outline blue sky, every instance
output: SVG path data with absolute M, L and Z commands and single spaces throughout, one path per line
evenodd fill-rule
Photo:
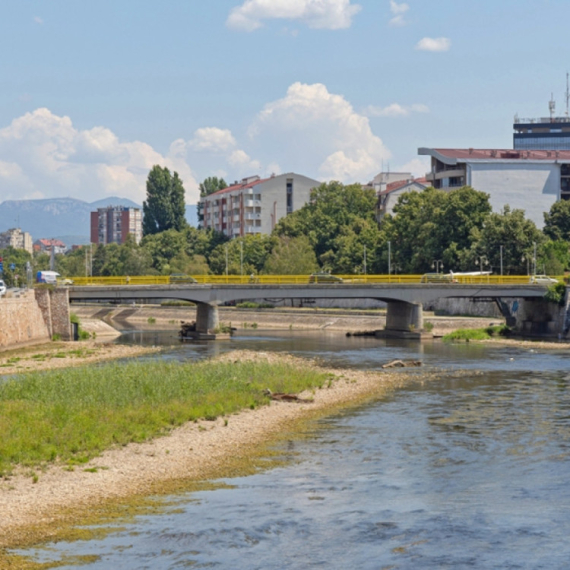
M 570 1 L 561 0 L 285 0 L 0 0 L 0 80 L 0 200 L 68 196 L 90 201 L 117 194 L 142 203 L 146 176 L 152 164 L 161 163 L 179 171 L 185 183 L 188 204 L 197 201 L 197 183 L 209 175 L 222 175 L 230 182 L 247 175 L 294 171 L 320 179 L 367 182 L 388 163 L 391 170 L 409 169 L 419 176 L 428 164 L 417 156 L 418 146 L 511 148 L 513 116 L 547 116 L 549 93 L 554 92 L 559 114 L 564 114 L 565 73 L 569 68 L 566 22 L 570 19 Z

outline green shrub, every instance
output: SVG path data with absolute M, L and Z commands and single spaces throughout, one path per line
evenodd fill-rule
M 425 322 L 423 327 L 425 331 L 429 332 L 433 332 L 432 331 L 434 327 L 434 324 L 431 322 Z
M 487 340 L 495 336 L 505 336 L 510 333 L 510 329 L 505 325 L 498 325 L 479 329 L 459 329 L 448 334 L 443 337 L 443 341 L 458 341 L 465 340 L 463 341 L 476 340 Z
M 147 320 L 148 324 L 155 324 L 156 322 L 156 318 L 155 318 L 151 316 L 150 318 L 149 316 Z
M 544 299 L 549 302 L 559 304 L 557 305 L 563 306 L 565 298 L 566 290 L 566 285 L 560 282 L 550 286 L 544 296 Z

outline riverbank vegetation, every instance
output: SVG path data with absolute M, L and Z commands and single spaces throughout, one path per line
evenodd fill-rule
M 508 336 L 511 330 L 505 325 L 495 325 L 477 329 L 459 329 L 443 336 L 443 341 L 460 341 L 481 340 L 488 340 L 494 337 L 503 336 Z
M 447 191 L 429 188 L 421 192 L 412 191 L 401 195 L 391 214 L 384 215 L 379 223 L 376 218 L 377 196 L 373 188 L 329 182 L 314 189 L 309 202 L 279 221 L 270 235 L 261 234 L 247 235 L 230 239 L 221 232 L 190 227 L 177 215 L 177 223 L 158 224 L 147 230 L 140 244 L 129 238 L 124 244 L 93 245 L 88 252 L 81 248 L 55 256 L 56 269 L 63 276 L 85 275 L 86 257 L 93 261 L 91 268 L 93 276 L 195 274 L 237 275 L 280 274 L 308 274 L 317 271 L 348 274 L 385 273 L 423 274 L 431 271 L 435 259 L 448 271 L 491 271 L 496 274 L 502 269 L 505 275 L 538 274 L 562 275 L 570 266 L 570 201 L 557 201 L 545 216 L 545 225 L 542 231 L 518 209 L 511 210 L 507 204 L 500 212 L 492 212 L 489 195 L 467 186 Z M 26 262 L 31 260 L 33 271 L 48 269 L 50 258 L 45 252 L 32 257 L 25 251 L 8 248 L 0 251 L 4 259 L 4 279 L 8 285 L 15 284 L 25 273 Z M 180 181 L 174 174 L 178 207 L 180 212 Z M 204 187 L 217 188 L 226 184 L 222 179 Z
M 8 476 L 18 467 L 34 469 L 32 476 L 37 477 L 35 470 L 54 462 L 66 464 L 72 469 L 109 448 L 147 440 L 165 434 L 175 427 L 189 421 L 210 420 L 248 408 L 254 408 L 269 403 L 269 397 L 264 391 L 297 393 L 305 390 L 324 386 L 330 379 L 327 374 L 287 363 L 245 362 L 208 362 L 196 363 L 156 362 L 132 363 L 68 369 L 23 375 L 0 384 L 0 475 Z

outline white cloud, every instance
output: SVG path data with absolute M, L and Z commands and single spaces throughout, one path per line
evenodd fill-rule
M 439 52 L 444 52 L 449 50 L 451 46 L 451 42 L 450 39 L 444 37 L 436 38 L 430 38 L 426 37 L 420 40 L 416 46 L 416 49 L 424 51 Z
M 403 117 L 408 116 L 412 113 L 428 113 L 429 109 L 427 105 L 421 104 L 415 104 L 408 106 L 404 106 L 397 103 L 394 103 L 385 107 L 369 106 L 363 112 L 370 117 Z
M 194 138 L 188 142 L 188 146 L 193 150 L 197 151 L 216 152 L 225 152 L 236 146 L 236 141 L 229 129 L 222 129 L 215 127 L 206 127 L 197 129 L 194 134 Z
M 245 173 L 252 174 L 258 172 L 261 167 L 261 163 L 257 160 L 251 159 L 249 155 L 245 151 L 241 150 L 234 150 L 228 158 L 228 163 L 236 169 L 242 176 Z
M 43 25 L 44 22 L 42 18 L 38 16 L 35 16 L 34 18 L 34 22 L 40 25 Z
M 48 198 L 65 195 L 91 201 L 111 195 L 129 198 L 140 203 L 145 199 L 145 182 L 149 171 L 155 163 L 176 170 L 184 180 L 187 202 L 195 202 L 197 195 L 197 184 L 190 168 L 181 155 L 173 152 L 165 157 L 142 141 L 121 142 L 113 132 L 104 127 L 97 127 L 87 130 L 79 130 L 74 127 L 70 118 L 56 115 L 46 108 L 41 108 L 14 119 L 9 126 L 0 129 L 0 191 L 4 199 L 19 199 L 38 195 Z M 178 147 L 173 143 L 171 150 L 175 151 Z
M 404 14 L 409 10 L 409 5 L 405 3 L 399 4 L 393 0 L 390 0 L 390 10 L 393 16 L 389 23 L 392 26 L 402 26 L 407 24 L 404 18 Z
M 351 4 L 351 0 L 246 0 L 242 5 L 232 9 L 226 22 L 227 26 L 237 30 L 251 32 L 263 26 L 263 20 L 278 19 L 298 20 L 307 24 L 310 28 L 335 30 L 349 28 L 352 22 L 352 17 L 362 9 L 358 4 Z
M 249 132 L 252 138 L 263 136 L 265 141 L 268 131 L 273 139 L 278 142 L 281 149 L 286 147 L 289 151 L 311 156 L 320 164 L 319 171 L 323 177 L 348 182 L 367 179 L 376 172 L 381 161 L 390 157 L 390 152 L 384 145 L 381 139 L 372 133 L 368 118 L 356 112 L 348 101 L 341 95 L 330 93 L 324 84 L 307 85 L 297 82 L 290 86 L 285 97 L 266 105 L 251 126 Z
M 410 172 L 413 176 L 417 178 L 421 178 L 425 176 L 430 170 L 431 166 L 429 157 L 423 157 L 421 158 L 415 158 L 411 160 L 405 164 L 398 166 L 396 170 L 399 172 Z

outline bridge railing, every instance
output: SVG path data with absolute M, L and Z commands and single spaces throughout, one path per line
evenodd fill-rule
M 194 283 L 199 284 L 228 285 L 307 285 L 315 283 L 335 285 L 344 284 L 401 284 L 452 285 L 456 283 L 461 284 L 486 285 L 527 285 L 531 283 L 531 276 L 501 276 L 497 275 L 455 276 L 451 279 L 442 275 L 441 279 L 433 276 L 428 279 L 423 275 L 350 275 L 320 276 L 312 277 L 308 275 L 257 275 L 253 276 L 225 275 L 199 275 L 186 278 L 166 276 L 124 276 L 102 277 L 71 277 L 74 285 L 126 286 L 131 285 L 185 285 Z M 556 278 L 560 281 L 564 280 L 561 276 Z

